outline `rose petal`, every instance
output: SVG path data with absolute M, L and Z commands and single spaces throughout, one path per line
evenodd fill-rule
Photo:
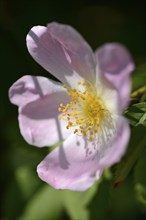
M 131 89 L 130 78 L 130 74 L 133 70 L 134 68 L 134 64 L 131 57 L 129 53 L 125 47 L 119 44 L 115 43 L 110 43 L 112 44 L 106 44 L 98 49 L 97 49 L 95 53 L 97 62 L 97 65 L 100 69 L 104 75 L 104 76 L 118 91 L 120 97 L 120 101 L 121 107 L 122 109 L 126 107 L 129 101 L 130 87 Z
M 62 84 L 46 78 L 44 77 L 37 76 L 25 75 L 19 79 L 10 87 L 9 92 L 9 96 L 11 103 L 12 103 L 18 106 L 23 106 L 32 101 L 33 101 L 37 100 L 46 95 L 62 91 L 65 95 L 67 98 L 66 90 L 64 90 Z
M 92 142 L 88 142 L 81 137 L 74 134 L 71 134 L 66 141 L 64 141 L 63 145 L 57 148 L 48 155 L 38 166 L 37 171 L 40 178 L 57 189 L 68 189 L 78 191 L 84 191 L 88 189 L 100 176 L 102 172 L 102 169 L 97 170 L 97 160 L 96 153 L 91 152 L 93 148 Z
M 59 104 L 62 103 L 66 104 L 69 100 L 68 96 L 63 88 L 60 84 L 50 80 L 44 77 L 24 76 L 12 85 L 9 91 L 9 95 L 11 102 L 19 106 L 19 124 L 21 133 L 24 138 L 28 143 L 39 147 L 44 146 L 52 145 L 68 137 L 72 130 L 66 130 L 66 122 L 63 120 L 58 120 L 59 113 L 58 110 Z
M 77 82 L 82 80 L 83 77 L 90 81 L 95 81 L 95 64 L 92 51 L 88 44 L 85 41 L 72 27 L 65 25 L 61 25 L 56 23 L 52 23 L 47 26 L 49 27 L 37 26 L 33 27 L 28 34 L 26 39 L 27 41 L 27 46 L 30 53 L 35 60 L 48 71 L 64 83 L 69 85 L 73 87 L 76 87 Z
M 112 144 L 106 151 L 104 148 L 103 153 L 101 150 L 101 157 L 99 161 L 99 167 L 103 169 L 108 167 L 120 161 L 121 158 L 124 154 L 127 148 L 130 137 L 130 129 L 127 120 L 123 117 L 121 117 L 120 122 L 120 124 L 117 135 Z
M 95 77 L 95 68 L 96 68 L 95 64 L 95 60 L 93 52 L 90 46 L 89 45 L 81 35 L 72 27 L 67 25 L 64 25 L 54 22 L 47 25 L 49 32 L 63 45 L 66 50 L 68 54 L 71 59 L 71 64 L 73 69 L 88 80 L 91 81 L 92 79 L 94 83 Z
M 78 191 L 83 191 L 88 189 L 100 176 L 103 170 L 108 167 L 120 160 L 124 153 L 126 149 L 129 138 L 129 129 L 126 119 L 121 118 L 119 129 L 115 138 L 111 145 L 109 144 L 101 146 L 102 145 L 87 141 L 82 137 L 73 134 L 69 136 L 67 140 L 63 144 L 60 148 L 57 148 L 48 155 L 38 166 L 37 171 L 40 178 L 44 181 L 51 185 L 55 188 L 60 189 L 68 189 Z

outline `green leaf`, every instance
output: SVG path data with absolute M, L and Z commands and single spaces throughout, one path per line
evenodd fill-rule
M 146 147 L 143 153 L 137 162 L 137 163 L 135 167 L 134 173 L 135 187 L 134 186 L 136 195 L 137 200 L 142 206 L 146 208 L 146 178 L 145 170 L 146 166 Z M 145 208 L 145 213 L 146 211 L 146 210 Z
M 142 125 L 146 126 L 146 102 L 140 102 L 142 103 L 135 104 L 130 107 L 126 110 L 125 114 L 129 121 L 132 126 L 137 126 L 141 124 Z
M 22 193 L 16 180 L 14 179 L 12 180 L 11 180 L 7 186 L 6 191 L 2 199 L 2 215 L 4 219 L 9 220 L 14 220 L 18 219 L 19 216 L 23 209 L 24 205 L 24 199 Z
M 9 162 L 11 167 L 11 169 L 16 169 L 20 166 L 21 167 L 27 166 L 35 168 L 40 161 L 45 157 L 48 152 L 48 148 L 45 148 L 41 149 L 28 145 L 23 138 L 20 133 L 17 122 L 16 120 L 10 120 L 8 124 L 5 125 L 4 133 L 4 137 L 6 138 L 8 143 L 10 147 L 9 148 L 8 154 L 9 158 Z
M 124 156 L 122 160 L 117 166 L 115 174 L 115 186 L 119 184 L 124 181 L 127 176 L 135 164 L 135 163 L 137 160 L 142 154 L 146 145 L 146 139 L 145 134 L 146 130 L 145 127 L 141 126 L 139 126 L 132 129 L 131 139 L 129 145 L 126 155 Z
M 18 219 L 18 218 L 21 214 L 27 202 L 33 195 L 39 187 L 40 186 L 40 182 L 37 176 L 35 171 L 32 168 L 25 166 L 21 167 L 18 167 L 15 171 L 15 175 L 13 181 L 7 186 L 7 190 L 5 194 L 4 193 L 3 210 L 3 216 L 4 216 L 10 220 L 13 220 Z
M 63 198 L 64 206 L 67 212 L 70 217 L 70 219 L 87 220 L 89 219 L 89 210 L 87 210 L 87 205 L 90 201 L 94 195 L 97 190 L 98 192 L 98 188 L 99 180 L 96 184 L 87 191 L 85 192 L 74 192 L 66 190 L 63 193 Z
M 146 206 L 146 186 L 142 185 L 141 183 L 137 183 L 135 186 L 136 195 L 137 201 L 143 205 L 145 208 Z
M 19 219 L 20 220 L 28 219 L 33 220 L 31 219 L 40 220 L 40 219 L 47 220 L 49 219 L 54 220 L 58 220 L 61 215 L 63 207 L 62 204 L 62 200 L 60 191 L 52 188 L 47 185 L 45 185 L 45 186 L 39 189 L 35 194 L 29 201 L 27 204 L 23 213 Z
M 100 220 L 104 219 L 107 213 L 107 212 L 109 205 L 109 198 L 110 198 L 109 194 L 111 186 L 111 181 L 108 177 L 108 179 L 104 178 L 99 186 L 99 188 L 94 195 L 94 196 L 91 201 L 89 205 L 88 204 L 88 208 L 90 212 L 90 220 L 96 219 Z
M 20 190 L 22 195 L 25 200 L 29 199 L 40 185 L 40 182 L 36 173 L 36 171 L 31 168 L 26 166 L 21 166 L 23 167 L 18 167 L 16 170 L 15 174 L 15 178 L 19 186 L 19 190 Z
M 113 219 L 110 215 L 110 218 L 108 219 L 121 220 L 142 220 L 139 210 L 140 211 L 135 198 L 134 187 L 133 182 L 132 175 L 129 175 L 126 180 L 126 184 L 122 184 L 121 187 L 115 188 L 112 189 L 110 193 L 111 198 L 110 199 L 110 212 L 111 216 L 113 213 L 114 217 Z M 104 218 L 107 219 L 109 218 Z
M 136 90 L 141 87 L 145 85 L 146 83 L 146 64 L 143 65 L 137 68 L 136 69 L 132 75 L 132 91 Z

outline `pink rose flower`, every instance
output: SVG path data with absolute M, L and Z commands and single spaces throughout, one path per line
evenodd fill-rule
M 45 157 L 43 161 L 38 165 L 37 170 L 38 174 L 41 179 L 57 189 L 68 189 L 78 191 L 85 191 L 99 178 L 104 170 L 120 160 L 126 149 L 129 140 L 130 132 L 127 121 L 122 115 L 123 110 L 127 107 L 129 101 L 130 87 L 130 74 L 134 68 L 134 65 L 131 56 L 125 47 L 117 43 L 110 43 L 104 45 L 98 49 L 94 53 L 88 44 L 78 32 L 69 26 L 56 23 L 51 23 L 46 26 L 36 26 L 31 29 L 26 38 L 28 50 L 32 57 L 43 67 L 54 76 L 59 79 L 61 83 L 42 77 L 28 76 L 24 76 L 14 83 L 9 90 L 9 97 L 11 102 L 19 107 L 19 114 L 18 118 L 21 133 L 25 140 L 30 144 L 39 147 L 55 145 L 58 141 L 62 144 Z

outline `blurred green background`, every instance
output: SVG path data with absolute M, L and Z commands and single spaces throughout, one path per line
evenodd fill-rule
M 48 152 L 48 148 L 42 149 L 38 149 L 25 143 L 19 132 L 17 117 L 17 108 L 9 103 L 8 96 L 8 89 L 17 79 L 26 74 L 39 75 L 50 77 L 49 73 L 40 67 L 30 56 L 26 48 L 25 41 L 26 35 L 32 26 L 39 25 L 45 25 L 50 22 L 55 21 L 71 25 L 79 31 L 94 49 L 104 43 L 113 41 L 122 43 L 128 47 L 134 58 L 137 68 L 133 76 L 133 90 L 137 89 L 146 83 L 146 14 L 143 0 L 124 0 L 120 1 L 114 0 L 101 0 L 97 1 L 87 0 L 0 0 L 0 30 L 1 78 L 0 94 L 1 96 L 1 160 L 1 215 L 0 219 L 5 220 L 83 220 L 143 220 L 146 216 L 146 185 L 145 181 L 146 155 L 145 141 L 144 136 L 146 131 L 143 125 L 132 127 L 132 131 L 137 140 L 131 140 L 129 150 L 126 157 L 117 168 L 115 165 L 111 170 L 106 171 L 100 181 L 96 184 L 88 191 L 83 193 L 55 190 L 50 187 L 38 179 L 36 172 L 36 166 L 45 156 Z M 139 96 L 134 103 L 139 103 L 140 99 Z M 146 98 L 143 98 L 143 107 Z M 142 139 L 144 144 L 139 144 Z M 124 178 L 125 180 L 121 185 Z

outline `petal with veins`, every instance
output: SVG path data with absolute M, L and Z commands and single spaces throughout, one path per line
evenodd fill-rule
M 126 150 L 129 141 L 130 135 L 130 128 L 127 121 L 124 117 L 121 117 L 120 120 L 120 125 L 118 130 L 117 135 L 115 138 L 115 139 L 112 144 L 112 147 L 108 147 L 107 145 L 106 149 L 104 149 L 103 153 L 101 149 L 101 155 L 102 155 L 99 163 L 99 167 L 103 169 L 107 167 L 109 167 L 115 163 L 119 162 L 121 158 L 124 154 Z
M 12 85 L 9 91 L 9 95 L 11 102 L 19 106 L 19 124 L 22 135 L 28 143 L 39 147 L 51 145 L 55 144 L 60 141 L 66 138 L 72 132 L 67 130 L 65 126 L 66 122 L 58 120 L 59 113 L 58 111 L 58 107 L 60 103 L 60 99 L 64 103 L 68 102 L 69 98 L 66 92 L 60 84 L 50 80 L 44 77 L 24 76 Z
M 96 154 L 94 155 L 89 155 L 92 153 L 87 151 L 90 144 L 91 145 L 91 149 L 93 148 L 92 143 L 87 141 L 81 137 L 73 134 L 68 137 L 68 138 L 63 144 L 63 145 L 57 148 L 48 155 L 38 166 L 37 171 L 40 178 L 44 181 L 51 185 L 55 188 L 60 189 L 68 189 L 78 191 L 83 191 L 90 187 L 99 177 L 102 172 L 102 170 L 101 170 L 97 172 L 97 168 L 96 165 L 97 161 Z
M 130 75 L 134 68 L 134 64 L 132 60 L 131 56 L 125 47 L 119 44 L 115 43 L 110 43 L 104 45 L 97 49 L 95 53 L 97 64 L 97 75 L 99 70 L 100 71 L 101 71 L 104 77 L 116 88 L 118 92 L 120 97 L 120 101 L 121 109 L 125 108 L 129 102 L 129 98 L 131 85 Z
M 126 121 L 121 120 L 121 124 L 119 126 L 117 136 L 114 140 L 112 144 L 108 146 L 98 146 L 98 142 L 96 148 L 93 143 L 94 142 L 89 142 L 82 137 L 72 134 L 63 144 L 63 145 L 51 152 L 38 166 L 37 171 L 40 178 L 44 181 L 51 185 L 55 188 L 60 189 L 68 189 L 78 191 L 83 191 L 88 189 L 100 176 L 104 167 L 104 169 L 116 162 L 119 161 L 125 150 L 129 137 L 129 133 L 127 127 L 128 126 Z
M 71 86 L 75 86 L 77 82 L 82 80 L 83 77 L 93 82 L 95 79 L 95 67 L 94 56 L 90 47 L 80 35 L 72 28 L 68 26 L 62 25 L 55 23 L 51 23 L 48 27 L 40 26 L 36 26 L 31 29 L 26 38 L 28 50 L 32 56 L 38 63 L 62 82 Z

